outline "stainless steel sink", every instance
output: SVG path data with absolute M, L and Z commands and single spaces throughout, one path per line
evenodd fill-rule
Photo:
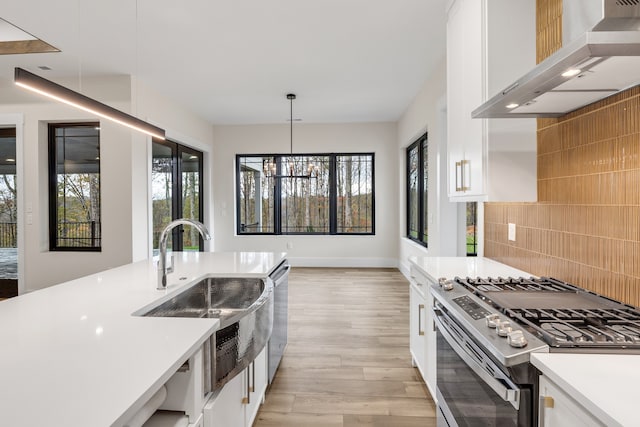
M 273 295 L 271 281 L 257 278 L 206 278 L 159 305 L 141 314 L 142 316 L 163 317 L 220 318 L 220 328 L 205 347 L 205 383 L 209 391 L 222 386 L 249 365 L 264 347 L 271 335 L 273 322 Z M 211 375 L 215 371 L 215 376 Z

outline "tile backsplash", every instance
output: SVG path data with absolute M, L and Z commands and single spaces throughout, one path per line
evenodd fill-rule
M 635 87 L 557 119 L 538 119 L 537 171 L 538 203 L 486 203 L 485 208 L 485 256 L 538 275 L 552 276 L 633 305 L 640 306 L 640 87 Z M 547 22 L 553 22 L 553 14 L 538 11 L 538 33 L 539 51 L 542 31 L 540 16 L 544 16 Z M 516 242 L 507 240 L 508 223 L 516 223 Z M 538 8 L 552 7 L 557 12 L 557 0 L 538 0 Z M 543 45 L 546 50 L 551 43 L 547 40 Z

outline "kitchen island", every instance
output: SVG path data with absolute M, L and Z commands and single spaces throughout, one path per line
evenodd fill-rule
M 169 275 L 167 290 L 156 290 L 157 274 L 155 262 L 147 260 L 115 268 L 0 302 L 0 426 L 119 426 L 124 424 L 218 328 L 219 322 L 215 319 L 141 317 L 132 315 L 168 299 L 183 288 L 205 277 L 266 277 L 285 257 L 285 253 L 255 252 L 214 253 L 187 252 L 174 254 L 174 272 Z

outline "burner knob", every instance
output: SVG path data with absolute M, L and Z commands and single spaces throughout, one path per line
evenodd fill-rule
M 513 330 L 509 321 L 503 321 L 501 322 L 499 321 L 496 326 L 496 331 L 499 336 L 503 337 L 507 337 L 507 335 Z
M 507 335 L 508 342 L 510 346 L 518 348 L 522 348 L 526 346 L 528 342 L 524 336 L 524 334 L 522 330 L 514 330 Z
M 499 323 L 499 314 L 490 314 L 485 317 L 486 323 L 489 328 L 496 328 L 498 323 Z
M 439 285 L 446 291 L 451 291 L 453 288 L 453 281 L 445 278 L 443 277 L 444 278 L 439 278 L 438 281 Z

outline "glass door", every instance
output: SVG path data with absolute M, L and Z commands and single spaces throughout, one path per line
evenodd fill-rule
M 17 198 L 16 175 L 16 128 L 12 127 L 0 128 L 0 299 L 18 295 L 18 253 L 17 244 L 18 240 L 17 229 Z
M 178 145 L 178 151 L 180 158 L 179 166 L 180 180 L 180 209 L 182 218 L 194 219 L 202 222 L 201 191 L 201 184 L 203 157 L 201 152 L 184 147 Z M 188 227 L 187 230 L 182 230 L 180 241 L 181 251 L 198 251 L 202 250 L 203 244 L 202 239 L 198 231 L 193 227 Z
M 153 226 L 153 254 L 157 256 L 159 249 L 159 239 L 161 232 L 170 221 L 180 218 L 186 218 L 201 221 L 203 217 L 202 196 L 202 185 L 203 153 L 172 141 L 162 141 L 154 139 L 152 145 L 152 204 Z M 172 238 L 167 242 L 167 249 L 175 251 L 203 251 L 203 242 L 198 232 L 192 227 L 185 227 L 181 226 L 174 229 Z

